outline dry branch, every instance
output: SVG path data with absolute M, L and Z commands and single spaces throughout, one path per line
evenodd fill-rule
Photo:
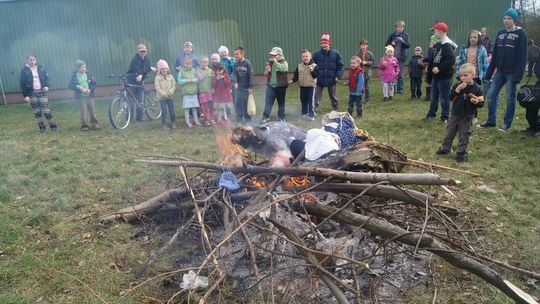
M 338 222 L 357 226 L 362 225 L 364 229 L 382 237 L 403 243 L 414 247 L 418 242 L 421 249 L 427 250 L 441 257 L 451 264 L 457 267 L 468 271 L 478 276 L 487 282 L 500 290 L 517 303 L 530 304 L 531 302 L 524 296 L 525 292 L 518 292 L 507 284 L 508 281 L 503 279 L 502 276 L 490 268 L 463 254 L 455 251 L 438 240 L 426 235 L 422 236 L 418 233 L 408 231 L 384 221 L 374 218 L 370 218 L 347 210 L 343 210 L 334 215 L 332 219 Z M 304 204 L 297 202 L 291 202 L 290 206 L 298 212 L 303 212 L 305 208 L 309 214 L 326 218 L 337 210 L 336 208 L 314 204 Z

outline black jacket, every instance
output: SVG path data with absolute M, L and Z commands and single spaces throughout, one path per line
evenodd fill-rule
M 74 97 L 75 99 L 79 99 L 83 96 L 82 95 L 81 91 L 77 88 L 78 83 L 77 78 L 77 72 L 73 72 L 72 76 L 68 85 L 70 89 L 74 90 Z M 88 87 L 90 91 L 89 97 L 94 97 L 95 90 L 97 86 L 97 84 L 95 80 L 95 78 L 91 73 L 87 72 L 86 73 L 87 75 Z
M 20 75 L 20 86 L 22 93 L 23 97 L 31 97 L 33 92 L 33 77 L 32 72 L 29 67 L 25 65 L 22 69 Z M 37 65 L 37 69 L 42 88 L 45 87 L 49 87 L 49 77 L 47 72 L 45 68 L 41 65 Z
M 432 77 L 438 80 L 452 78 L 454 74 L 454 67 L 456 59 L 454 53 L 456 47 L 455 43 L 448 39 L 448 42 L 444 41 L 435 45 L 433 55 L 428 67 L 428 79 Z M 440 73 L 436 74 L 433 74 L 432 71 L 434 67 L 438 67 Z
M 135 79 L 138 75 L 142 75 L 142 80 L 146 79 L 148 75 L 148 74 L 151 70 L 151 65 L 150 60 L 147 55 L 141 60 L 138 54 L 137 55 L 136 53 L 131 62 L 129 69 L 127 73 L 128 74 L 128 78 L 127 78 L 130 83 L 136 83 Z
M 471 98 L 468 94 L 473 94 L 476 96 L 482 96 L 482 89 L 476 83 L 469 85 L 459 93 L 454 92 L 456 88 L 461 82 L 459 82 L 453 86 L 451 90 L 450 99 L 453 103 L 452 108 L 452 114 L 459 118 L 463 118 L 467 117 L 472 119 L 474 117 L 475 109 L 483 107 L 484 103 L 483 101 L 476 104 L 476 105 L 470 102 Z

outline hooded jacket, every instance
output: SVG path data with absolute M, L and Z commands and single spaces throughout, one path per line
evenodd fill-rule
M 495 70 L 507 74 L 513 74 L 513 82 L 520 82 L 523 76 L 527 59 L 527 39 L 525 31 L 521 27 L 517 27 L 514 31 L 509 32 L 504 29 L 498 32 L 496 40 L 494 44 L 491 62 L 490 62 L 485 79 L 490 80 Z
M 438 43 L 434 47 L 434 51 L 433 56 L 429 64 L 428 69 L 428 79 L 430 76 L 438 80 L 452 78 L 454 73 L 455 57 L 454 52 L 457 46 L 451 39 L 446 36 Z M 431 71 L 436 67 L 439 69 L 439 73 L 435 74 Z
M 26 65 L 21 69 L 20 80 L 20 86 L 22 93 L 23 97 L 32 97 L 33 89 L 33 77 L 31 69 Z M 47 72 L 45 68 L 39 64 L 35 66 L 37 66 L 37 70 L 42 88 L 45 87 L 49 87 L 49 77 Z

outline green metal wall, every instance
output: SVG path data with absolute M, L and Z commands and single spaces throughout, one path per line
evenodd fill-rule
M 147 44 L 150 59 L 155 63 L 159 58 L 165 58 L 172 66 L 175 57 L 182 49 L 183 41 L 192 41 L 197 54 L 209 54 L 223 44 L 228 46 L 231 51 L 236 46 L 244 46 L 257 74 L 261 73 L 269 50 L 274 46 L 282 46 L 292 72 L 300 60 L 299 51 L 303 48 L 318 49 L 320 36 L 325 31 L 329 32 L 335 48 L 340 50 L 346 62 L 357 51 L 359 39 L 366 38 L 378 59 L 382 54 L 385 40 L 392 31 L 395 20 L 403 19 L 413 45 L 420 45 L 426 50 L 430 33 L 427 29 L 437 21 L 445 21 L 450 28 L 449 34 L 459 45 L 466 41 L 469 30 L 487 26 L 491 38 L 502 25 L 502 15 L 509 2 L 505 0 L 411 0 L 407 1 L 381 0 L 368 1 L 360 0 L 274 0 L 270 1 L 252 0 L 202 0 L 198 1 L 174 0 L 27 0 L 0 3 L 0 40 L 3 47 L 0 58 L 0 72 L 7 92 L 19 92 L 19 73 L 25 62 L 25 54 L 36 53 L 39 62 L 48 68 L 53 89 L 66 88 L 75 60 L 80 58 L 87 61 L 89 67 L 96 75 L 100 84 L 112 84 L 106 74 L 126 72 L 138 42 Z

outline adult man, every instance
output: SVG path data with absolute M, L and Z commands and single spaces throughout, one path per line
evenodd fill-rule
M 192 62 L 192 66 L 195 70 L 199 65 L 199 60 L 198 56 L 194 53 L 193 52 L 193 45 L 191 42 L 187 41 L 188 42 L 184 42 L 183 51 L 183 53 L 179 54 L 176 58 L 175 63 L 175 67 L 176 71 L 179 71 L 185 58 L 187 57 L 191 58 Z
M 328 32 L 324 32 L 320 40 L 321 49 L 313 54 L 313 62 L 319 67 L 318 71 L 317 84 L 315 91 L 314 102 L 315 100 L 315 111 L 319 105 L 322 93 L 324 87 L 327 87 L 329 96 L 332 104 L 333 109 L 338 110 L 339 101 L 336 95 L 336 82 L 342 77 L 344 70 L 344 66 L 341 54 L 336 50 L 331 47 L 331 41 Z
M 245 120 L 246 122 L 250 122 L 251 118 L 247 111 L 247 106 L 249 94 L 252 94 L 253 78 L 253 70 L 252 65 L 249 60 L 245 58 L 245 53 L 243 47 L 237 47 L 234 51 L 234 57 L 236 62 L 233 68 L 234 80 L 234 87 L 236 91 L 234 103 L 235 103 L 236 120 L 239 122 Z
M 525 69 L 527 54 L 527 39 L 525 31 L 520 27 L 515 24 L 520 13 L 514 8 L 508 8 L 504 14 L 503 20 L 504 28 L 498 32 L 494 46 L 492 58 L 485 76 L 487 81 L 492 81 L 490 88 L 487 95 L 489 101 L 488 108 L 488 117 L 486 121 L 477 126 L 481 128 L 495 127 L 497 114 L 498 100 L 498 96 L 501 89 L 506 83 L 506 101 L 507 105 L 502 126 L 498 130 L 504 132 L 510 129 L 515 113 L 516 90 L 517 84 L 521 81 Z M 496 69 L 495 75 L 493 75 Z
M 155 71 L 155 68 L 151 67 L 150 60 L 147 55 L 147 47 L 143 44 L 139 44 L 137 47 L 137 52 L 131 61 L 129 69 L 127 73 L 127 83 L 135 86 L 129 88 L 137 100 L 139 104 L 142 104 L 142 95 L 143 91 L 144 81 L 147 77 L 150 70 Z M 136 121 L 143 121 L 143 111 L 141 107 L 136 106 Z M 136 104 L 130 97 L 130 101 L 131 105 Z

